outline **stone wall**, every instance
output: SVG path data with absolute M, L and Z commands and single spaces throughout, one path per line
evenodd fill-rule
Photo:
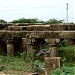
M 75 25 L 74 24 L 70 25 L 72 24 L 52 24 L 48 25 L 50 24 L 46 25 L 26 25 L 20 26 L 22 25 L 19 26 L 15 24 L 16 25 L 12 24 L 14 25 L 9 25 L 7 29 L 7 30 L 11 30 L 14 31 L 15 29 L 15 31 L 19 30 L 19 31 L 23 30 L 28 31 L 60 31 L 67 30 L 65 31 L 71 30 L 75 30 Z

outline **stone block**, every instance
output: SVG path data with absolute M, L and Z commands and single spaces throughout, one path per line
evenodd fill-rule
M 45 75 L 49 75 L 53 72 L 52 71 L 58 68 L 60 68 L 60 61 L 61 57 L 45 57 Z

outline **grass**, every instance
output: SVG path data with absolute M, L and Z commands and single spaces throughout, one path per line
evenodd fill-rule
M 54 70 L 52 74 L 50 75 L 75 75 L 75 66 L 73 67 L 62 66 L 62 67 L 63 68 Z
M 1 67 L 0 70 L 4 72 L 5 73 L 13 73 L 11 72 L 16 71 L 20 72 L 20 75 L 22 71 L 22 73 L 25 72 L 31 72 L 32 70 L 32 65 L 30 61 L 29 62 L 20 58 L 16 57 L 12 57 L 4 56 L 0 56 L 0 66 L 4 66 L 3 68 Z M 17 73 L 17 75 L 18 75 L 18 74 Z

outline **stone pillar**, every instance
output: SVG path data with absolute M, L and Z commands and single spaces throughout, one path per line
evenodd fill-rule
M 51 38 L 49 39 L 45 39 L 46 43 L 50 44 L 49 45 L 50 55 L 50 57 L 56 57 L 58 54 L 58 45 L 60 41 L 60 39 L 56 38 Z
M 50 39 L 45 40 L 48 42 L 46 43 L 49 43 L 50 56 L 46 57 L 48 56 L 45 56 L 45 75 L 51 75 L 52 71 L 58 68 L 60 68 L 60 57 L 56 57 L 58 56 L 58 47 L 60 46 L 58 46 L 60 39 L 54 38 L 56 39 L 52 38 Z
M 60 59 L 62 58 L 58 57 L 45 57 L 45 75 L 51 75 L 52 71 L 56 69 L 56 68 L 60 68 Z
M 14 49 L 13 44 L 10 39 L 9 41 L 8 39 L 7 44 L 7 56 L 14 56 Z
M 49 44 L 50 48 L 50 57 L 56 57 L 58 54 L 58 44 Z
M 23 38 L 22 37 L 21 50 L 22 48 L 23 52 L 27 52 L 28 53 L 32 52 L 32 50 L 31 39 Z
M 26 39 L 27 38 L 22 38 L 21 48 L 23 51 L 24 52 L 27 50 Z
M 32 50 L 32 45 L 28 44 L 27 45 L 27 51 L 30 53 L 34 52 L 32 51 L 33 49 Z

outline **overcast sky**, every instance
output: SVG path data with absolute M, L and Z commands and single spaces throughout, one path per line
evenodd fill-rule
M 59 19 L 64 19 L 65 22 L 66 20 L 66 6 L 67 8 L 66 3 L 68 3 L 69 7 L 68 14 L 69 12 L 69 22 L 74 22 L 74 0 L 0 0 L 0 19 L 3 19 L 7 21 L 12 21 L 12 20 L 24 17 L 25 18 L 37 18 L 42 20 L 46 20 L 54 18 Z

